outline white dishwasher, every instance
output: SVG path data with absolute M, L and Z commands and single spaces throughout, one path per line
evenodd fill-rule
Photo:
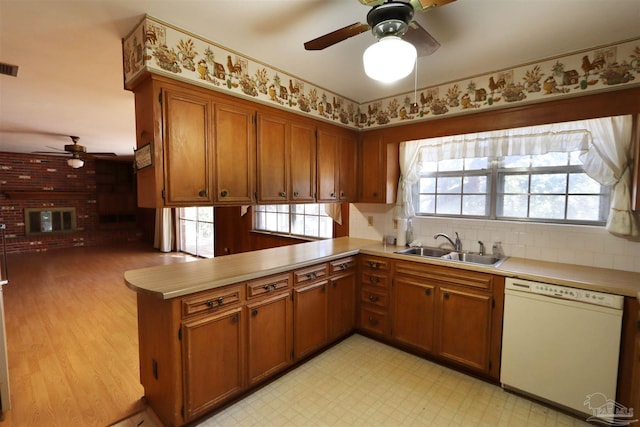
M 590 394 L 601 393 L 612 402 L 616 399 L 616 391 L 623 305 L 624 297 L 600 292 L 517 279 L 507 278 L 505 282 L 505 292 L 501 369 L 500 380 L 504 388 L 520 392 L 583 414 L 593 415 L 588 401 Z

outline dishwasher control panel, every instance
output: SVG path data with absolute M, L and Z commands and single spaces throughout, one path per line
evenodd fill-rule
M 509 289 L 519 291 L 549 296 L 559 298 L 587 303 L 618 309 L 623 309 L 624 297 L 619 295 L 565 286 L 512 278 L 506 278 L 505 283 L 505 289 Z

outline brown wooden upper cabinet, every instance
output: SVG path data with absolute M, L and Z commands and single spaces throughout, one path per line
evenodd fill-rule
M 259 113 L 257 121 L 257 198 L 260 203 L 311 202 L 315 201 L 316 167 L 316 136 L 315 125 L 312 121 L 300 120 L 294 120 L 275 114 Z
M 138 207 L 187 206 L 210 205 L 212 201 L 211 158 L 212 137 L 211 122 L 213 104 L 212 98 L 205 93 L 161 79 L 149 78 L 138 86 L 135 90 L 137 141 L 138 149 L 149 145 L 151 165 L 138 171 Z
M 356 200 L 357 173 L 357 132 L 337 127 L 318 126 L 317 167 L 317 202 L 350 202 Z
M 396 202 L 397 187 L 399 174 L 399 161 L 398 144 L 385 144 L 383 134 L 368 132 L 363 134 L 360 144 L 359 151 L 359 169 L 358 202 L 367 203 L 381 203 L 390 204 Z
M 254 124 L 255 110 L 239 103 L 225 102 L 215 102 L 215 155 L 214 164 L 215 174 L 214 178 L 216 191 L 214 201 L 215 205 L 233 205 L 250 204 L 254 201 L 255 183 L 255 128 Z

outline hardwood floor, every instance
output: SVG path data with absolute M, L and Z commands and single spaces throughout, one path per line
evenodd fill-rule
M 183 262 L 195 259 L 187 255 L 174 253 L 164 254 L 139 244 L 126 244 L 115 247 L 60 249 L 42 253 L 9 255 L 9 284 L 5 286 L 4 293 L 11 400 L 12 408 L 4 413 L 0 426 L 30 427 L 53 426 L 106 426 L 142 409 L 143 389 L 139 381 L 136 296 L 124 283 L 123 274 L 127 270 L 156 265 Z

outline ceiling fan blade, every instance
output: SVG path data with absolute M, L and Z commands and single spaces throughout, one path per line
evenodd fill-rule
M 411 0 L 410 3 L 413 7 L 415 11 L 423 11 L 433 9 L 437 7 L 440 7 L 449 3 L 450 3 L 456 0 Z M 364 0 L 360 0 L 361 2 Z
M 118 156 L 114 153 L 106 152 L 87 152 L 89 153 L 84 153 L 81 155 L 88 157 L 116 157 Z
M 369 25 L 361 23 L 352 24 L 304 43 L 305 50 L 321 50 L 364 32 L 370 29 Z
M 35 154 L 39 154 L 55 156 L 68 156 L 72 153 L 69 153 L 61 151 L 54 152 L 46 151 L 33 151 L 30 153 Z
M 402 38 L 406 41 L 414 45 L 417 51 L 417 56 L 421 57 L 430 55 L 436 51 L 440 46 L 439 42 L 419 24 L 415 21 L 413 21 L 409 24 L 409 28 L 406 34 Z

